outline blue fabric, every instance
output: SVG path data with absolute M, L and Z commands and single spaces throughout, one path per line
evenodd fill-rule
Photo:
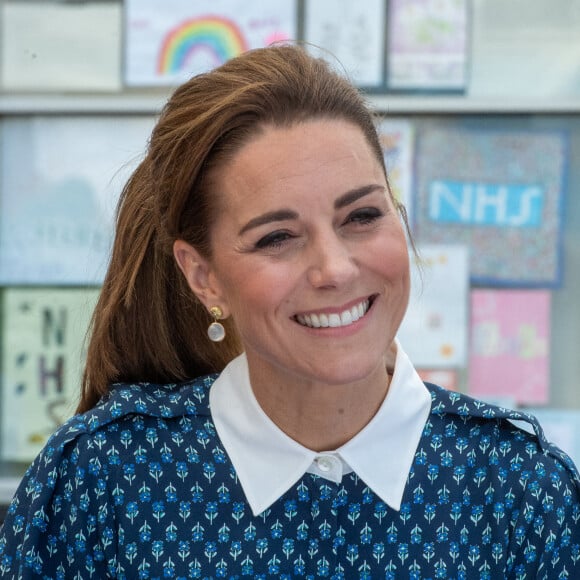
M 73 418 L 54 435 L 28 470 L 14 498 L 0 534 L 0 577 L 5 578 L 96 578 L 332 578 L 477 579 L 580 578 L 580 537 L 579 474 L 562 451 L 547 443 L 535 421 L 524 414 L 503 410 L 428 384 L 434 404 L 415 457 L 400 512 L 390 509 L 353 472 L 338 485 L 308 473 L 265 513 L 253 517 L 230 462 L 216 434 L 208 407 L 208 390 L 215 376 L 180 385 L 117 385 L 108 399 L 86 414 Z M 507 418 L 529 421 L 537 431 L 534 436 L 512 425 Z M 385 442 L 383 461 L 396 451 Z

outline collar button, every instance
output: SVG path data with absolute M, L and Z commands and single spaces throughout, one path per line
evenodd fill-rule
M 321 472 L 329 472 L 334 468 L 335 461 L 332 457 L 326 456 L 317 457 L 315 461 L 317 466 Z

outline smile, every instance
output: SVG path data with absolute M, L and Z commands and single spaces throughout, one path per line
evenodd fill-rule
M 367 312 L 371 303 L 370 299 L 366 299 L 351 308 L 338 313 L 314 313 L 295 316 L 297 322 L 304 326 L 312 328 L 333 328 L 349 326 L 364 316 Z

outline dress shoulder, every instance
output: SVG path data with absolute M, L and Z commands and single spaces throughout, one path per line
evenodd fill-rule
M 454 416 L 466 423 L 492 423 L 497 426 L 507 439 L 514 438 L 514 432 L 518 435 L 517 439 L 524 445 L 536 445 L 539 451 L 546 459 L 551 460 L 558 466 L 567 472 L 577 491 L 580 495 L 580 474 L 577 467 L 569 456 L 557 446 L 547 439 L 539 422 L 532 414 L 493 405 L 460 393 L 449 391 L 431 383 L 424 383 L 431 394 L 432 402 L 431 415 L 436 416 Z
M 7 511 L 7 516 L 0 530 L 0 578 L 27 578 L 37 574 L 58 577 L 56 558 L 42 558 L 39 546 L 43 545 L 41 537 L 57 543 L 62 522 L 87 522 L 86 529 L 90 530 L 94 537 L 84 537 L 83 542 L 97 569 L 101 562 L 103 578 L 116 555 L 110 552 L 116 527 L 111 523 L 113 499 L 106 483 L 108 471 L 119 461 L 104 444 L 107 430 L 120 431 L 140 422 L 161 422 L 175 418 L 182 420 L 200 419 L 204 423 L 209 417 L 209 390 L 215 379 L 215 375 L 208 375 L 186 383 L 160 385 L 147 383 L 112 385 L 110 393 L 94 408 L 83 414 L 74 416 L 53 433 L 42 450 L 27 470 Z

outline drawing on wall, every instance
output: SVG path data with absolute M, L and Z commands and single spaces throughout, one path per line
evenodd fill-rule
M 473 284 L 497 286 L 557 287 L 561 280 L 561 246 L 562 212 L 567 162 L 567 137 L 562 133 L 539 131 L 499 131 L 471 128 L 446 129 L 432 128 L 423 130 L 417 137 L 416 164 L 415 234 L 420 243 L 462 243 L 470 247 L 470 276 Z
M 205 50 L 212 58 L 212 67 L 221 64 L 227 60 L 246 51 L 248 47 L 240 29 L 234 22 L 222 17 L 210 16 L 190 19 L 181 23 L 167 34 L 160 49 L 157 67 L 157 71 L 160 76 L 175 74 L 188 67 L 188 59 L 198 51 Z
M 467 360 L 468 273 L 468 251 L 465 246 L 443 245 L 425 245 L 418 248 L 421 261 L 421 270 L 417 265 L 417 259 L 411 254 L 411 291 L 408 309 L 397 335 L 403 347 L 417 368 L 434 369 L 445 369 L 465 367 Z
M 153 125 L 153 117 L 38 117 L 5 119 L 0 137 L 0 209 L 0 283 L 5 285 L 26 284 L 44 285 L 49 284 L 101 284 L 107 266 L 113 234 L 114 215 L 118 197 L 127 178 L 142 156 Z
M 188 0 L 165 0 L 162 4 L 156 0 L 126 0 L 125 5 L 125 35 L 126 39 L 125 56 L 125 69 L 126 83 L 131 86 L 176 85 L 199 73 L 205 72 L 250 49 L 267 46 L 273 43 L 296 38 L 296 0 L 284 0 L 274 3 L 263 0 L 213 0 L 211 5 L 199 6 Z
M 342 73 L 346 72 L 354 84 L 370 88 L 384 86 L 385 82 L 385 31 L 386 3 L 382 0 L 365 0 L 365 2 L 354 2 L 350 0 L 305 0 L 304 35 L 309 50 L 326 59 Z
M 79 393 L 85 334 L 98 296 L 98 289 L 7 288 L 2 291 L 2 328 L 4 344 L 11 345 L 2 352 L 3 381 L 2 396 L 2 456 L 4 460 L 27 462 L 33 459 L 43 446 L 50 434 L 72 414 Z
M 388 85 L 390 89 L 443 90 L 464 90 L 466 82 L 467 51 L 468 41 L 468 2 L 464 0 L 440 0 L 436 2 L 429 0 L 389 0 L 388 29 Z
M 509 396 L 519 404 L 544 404 L 548 402 L 549 368 L 550 292 L 545 290 L 488 289 L 473 289 L 471 295 L 471 332 L 469 374 L 469 395 L 486 399 Z
M 413 167 L 414 129 L 412 122 L 404 119 L 384 119 L 377 125 L 379 137 L 383 151 L 389 184 L 396 199 L 405 206 L 409 222 L 412 223 L 413 206 L 412 208 Z

